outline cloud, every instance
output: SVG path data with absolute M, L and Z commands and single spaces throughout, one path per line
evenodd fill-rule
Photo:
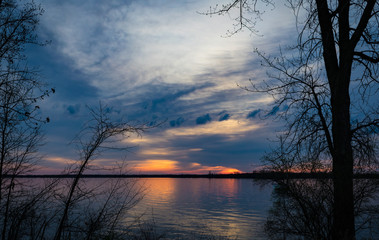
M 169 124 L 170 124 L 171 127 L 177 127 L 179 126 L 185 121 L 183 117 L 180 117 L 175 120 L 171 120 Z
M 173 150 L 178 153 L 178 148 L 182 154 L 178 154 L 183 156 L 190 153 L 204 153 L 203 149 L 202 147 L 190 147 L 190 141 L 198 142 L 202 139 L 206 139 L 213 136 L 219 142 L 238 142 L 244 139 L 245 136 L 252 136 L 251 132 L 258 131 L 265 128 L 264 126 L 257 124 L 253 124 L 247 120 L 228 119 L 224 121 L 214 121 L 204 125 L 199 125 L 174 128 L 168 128 L 164 130 L 155 129 L 155 131 L 145 133 L 143 137 L 137 137 L 127 138 L 123 140 L 124 144 L 131 145 L 139 144 L 141 148 L 147 149 L 140 153 L 152 152 L 149 149 L 153 149 L 155 153 L 160 152 L 163 154 L 169 153 L 170 156 Z M 257 137 L 260 134 L 256 134 Z M 192 149 L 198 149 L 196 151 Z
M 230 118 L 230 114 L 226 113 L 224 114 L 219 117 L 219 121 L 224 121 L 229 119 Z
M 284 46 L 293 35 L 287 30 L 292 26 L 286 13 L 279 7 L 275 11 L 264 16 L 264 21 L 257 26 L 266 37 L 252 36 L 247 30 L 229 38 L 220 37 L 232 28 L 233 21 L 224 15 L 211 17 L 199 15 L 198 11 L 207 10 L 219 0 L 203 1 L 123 1 L 119 0 L 103 1 L 84 0 L 80 1 L 39 0 L 46 11 L 41 18 L 38 35 L 53 42 L 42 50 L 34 50 L 34 64 L 46 67 L 43 72 L 58 91 L 47 104 L 52 121 L 45 152 L 49 155 L 60 155 L 69 159 L 74 153 L 59 148 L 69 142 L 88 117 L 80 106 L 87 104 L 96 106 L 99 99 L 113 107 L 114 114 L 133 120 L 153 124 L 168 120 L 166 125 L 145 134 L 143 138 L 130 139 L 124 142 L 133 146 L 140 145 L 134 157 L 145 161 L 147 154 L 142 154 L 141 149 L 148 150 L 166 149 L 168 155 L 149 155 L 149 160 L 161 160 L 178 161 L 167 164 L 179 168 L 192 162 L 198 162 L 202 166 L 222 166 L 217 161 L 227 167 L 239 169 L 230 159 L 240 158 L 247 162 L 265 147 L 264 140 L 268 134 L 261 133 L 263 126 L 246 120 L 247 112 L 253 109 L 262 109 L 273 101 L 271 97 L 247 92 L 237 87 L 250 79 L 254 82 L 260 82 L 265 77 L 265 69 L 259 67 L 259 60 L 252 53 L 253 47 L 259 47 L 268 54 L 276 50 L 279 41 Z M 204 151 L 189 151 L 200 147 Z M 58 153 L 51 154 L 52 149 Z M 274 13 L 280 17 L 272 17 Z M 191 157 L 197 158 L 190 161 Z
M 219 165 L 213 166 L 204 165 L 194 162 L 189 165 L 178 171 L 176 172 L 180 173 L 178 172 L 185 174 L 210 174 L 208 173 L 215 174 L 228 174 L 241 173 L 241 171 L 237 169 Z
M 242 68 L 252 56 L 250 52 L 245 50 L 250 48 L 251 42 L 251 36 L 247 33 L 243 33 L 234 38 L 223 38 L 219 36 L 227 31 L 230 20 L 226 18 L 219 18 L 215 19 L 200 15 L 196 12 L 208 8 L 211 3 L 206 3 L 201 1 L 181 2 L 172 2 L 169 7 L 160 2 L 138 1 L 125 2 L 125 1 L 99 2 L 95 4 L 88 0 L 81 1 L 47 1 L 43 4 L 46 10 L 40 21 L 46 37 L 52 39 L 57 53 L 61 55 L 60 59 L 78 72 L 88 76 L 86 80 L 93 86 L 100 90 L 102 96 L 109 96 L 130 90 L 142 85 L 150 83 L 156 79 L 166 83 L 187 83 L 196 84 L 200 83 L 196 77 L 208 73 L 207 81 L 218 82 L 218 85 L 230 85 L 232 79 L 247 71 Z M 214 72 L 220 73 L 226 77 L 216 79 L 212 76 Z
M 73 115 L 79 112 L 80 110 L 81 105 L 80 104 L 76 104 L 74 105 L 70 105 L 66 108 L 69 113 L 69 114 Z
M 248 114 L 246 117 L 248 119 L 252 119 L 256 117 L 261 111 L 261 109 L 256 109 L 258 110 L 255 110 L 249 113 Z
M 178 168 L 177 163 L 178 165 L 178 161 L 176 161 L 165 159 L 149 159 L 145 160 L 136 162 L 131 162 L 133 170 L 137 172 L 150 173 L 152 172 L 157 173 L 161 173 L 163 172 L 168 173 L 177 170 Z
M 135 88 L 135 90 L 122 96 L 117 96 L 109 101 L 109 105 L 118 107 L 124 115 L 128 115 L 129 119 L 137 119 L 141 121 L 151 121 L 149 120 L 163 121 L 167 119 L 172 126 L 178 126 L 189 120 L 191 121 L 196 119 L 198 112 L 208 105 L 206 102 L 198 102 L 181 99 L 183 96 L 187 96 L 203 88 L 211 88 L 213 84 L 205 82 L 195 86 L 191 86 L 187 84 L 178 84 L 159 82 L 154 82 L 154 83 L 143 85 Z M 195 111 L 194 108 L 198 108 L 198 111 Z
M 199 152 L 203 150 L 204 149 L 198 148 L 193 148 L 178 150 L 173 150 L 172 148 L 168 147 L 159 147 L 155 148 L 151 148 L 144 150 L 142 150 L 138 153 L 140 154 L 150 156 L 163 156 L 174 155 L 180 158 L 180 157 L 185 155 L 191 152 Z
M 198 125 L 185 127 L 169 128 L 163 130 L 155 129 L 155 131 L 147 132 L 141 137 L 133 137 L 124 139 L 123 142 L 126 146 L 139 146 L 136 154 L 143 160 L 148 156 L 160 157 L 165 156 L 170 156 L 177 159 L 186 160 L 200 158 L 207 158 L 207 153 L 211 152 L 219 154 L 225 151 L 236 151 L 242 155 L 242 148 L 246 152 L 256 149 L 250 145 L 252 140 L 247 141 L 247 138 L 257 138 L 260 140 L 267 136 L 261 134 L 265 127 L 257 124 L 252 124 L 250 121 L 242 120 L 229 119 L 224 121 L 214 121 L 204 125 Z M 256 144 L 257 147 L 261 147 L 266 144 Z M 221 161 L 220 157 L 219 159 L 211 159 L 211 161 Z M 255 132 L 254 135 L 250 133 Z
M 201 116 L 196 119 L 196 124 L 206 124 L 206 123 L 211 121 L 212 120 L 209 114 L 204 114 L 206 115 Z
M 270 112 L 265 115 L 265 117 L 272 116 L 276 115 L 279 110 L 279 106 L 274 106 Z
M 203 165 L 199 163 L 195 162 L 191 162 L 186 164 L 182 164 L 178 161 L 166 159 L 149 159 L 141 161 L 135 161 L 131 162 L 133 171 L 134 173 L 151 174 L 159 174 L 163 173 L 174 174 L 199 174 L 218 173 L 227 174 L 236 173 L 240 173 L 241 171 L 237 169 L 223 166 L 219 165 L 215 166 L 211 166 Z
M 260 127 L 256 124 L 252 124 L 246 121 L 229 119 L 224 121 L 215 121 L 205 125 L 200 124 L 193 127 L 188 127 L 174 128 L 166 130 L 167 137 L 174 136 L 176 137 L 181 136 L 195 136 L 216 135 L 223 135 L 227 138 L 233 138 L 233 135 L 243 135 Z

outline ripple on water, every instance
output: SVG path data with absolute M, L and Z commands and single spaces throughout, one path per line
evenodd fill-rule
M 193 239 L 194 235 L 198 234 L 203 236 L 207 234 L 228 237 L 234 239 L 265 239 L 262 230 L 270 205 L 271 187 L 262 188 L 253 184 L 252 180 L 246 179 L 162 179 L 154 178 L 144 180 L 145 186 L 148 186 L 145 198 L 135 209 L 135 215 L 144 213 L 146 219 L 153 218 L 157 228 L 163 231 L 167 231 L 170 237 L 184 239 L 188 236 Z

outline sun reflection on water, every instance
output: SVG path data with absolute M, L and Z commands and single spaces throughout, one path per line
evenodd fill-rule
M 145 198 L 134 210 L 134 215 L 139 215 L 144 214 L 145 219 L 154 218 L 155 223 L 162 231 L 166 231 L 170 237 L 184 239 L 189 235 L 208 235 L 228 237 L 232 239 L 266 239 L 262 234 L 262 229 L 270 203 L 270 199 L 271 187 L 261 188 L 253 184 L 252 180 L 244 179 L 217 179 L 195 178 L 191 179 L 185 178 L 154 178 L 141 180 L 147 189 Z

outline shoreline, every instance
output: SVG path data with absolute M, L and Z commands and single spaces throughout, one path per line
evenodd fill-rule
M 256 173 L 250 173 L 228 174 L 123 174 L 119 175 L 115 174 L 83 174 L 80 178 L 210 178 L 208 179 L 215 178 L 222 178 L 245 179 L 269 179 L 273 180 L 280 179 L 332 179 L 333 177 L 332 173 L 289 173 L 267 172 L 258 172 Z M 73 178 L 77 175 L 73 174 L 35 174 L 31 175 L 17 175 L 19 176 L 5 175 L 2 177 L 6 178 L 13 178 L 11 177 L 20 178 Z M 354 179 L 379 179 L 379 173 L 361 173 L 352 175 Z

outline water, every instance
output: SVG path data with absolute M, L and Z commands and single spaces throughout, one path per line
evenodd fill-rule
M 143 215 L 143 219 L 151 222 L 159 233 L 163 233 L 167 238 L 174 239 L 183 239 L 190 238 L 195 239 L 201 236 L 205 238 L 214 237 L 223 237 L 231 239 L 268 239 L 264 234 L 263 227 L 266 220 L 268 211 L 271 206 L 271 199 L 272 185 L 259 186 L 250 179 L 217 179 L 195 178 L 152 178 L 150 179 L 141 179 L 139 183 L 144 185 L 146 190 L 144 198 L 131 212 L 131 216 L 138 216 Z
M 265 226 L 268 234 L 276 239 L 330 239 L 333 204 L 332 180 L 328 179 L 297 179 L 263 183 L 247 179 L 170 178 L 121 179 L 117 178 L 81 179 L 74 197 L 75 201 L 71 206 L 65 230 L 73 239 L 85 239 L 93 225 L 97 227 L 96 236 L 104 236 L 113 230 L 113 222 L 117 220 L 120 207 L 127 210 L 126 215 L 117 226 L 118 232 L 126 239 L 163 239 L 156 237 L 162 235 L 167 239 L 269 239 L 262 227 Z M 45 235 L 49 239 L 53 236 L 63 212 L 63 202 L 73 179 L 17 179 L 12 195 L 15 201 L 11 201 L 9 206 L 12 211 L 21 211 L 20 213 L 8 215 L 11 219 L 23 221 L 20 235 L 29 236 L 32 230 L 47 229 Z M 379 239 L 379 180 L 371 179 L 356 179 L 354 183 L 356 195 L 356 239 Z M 100 219 L 99 225 L 89 224 Z M 27 215 L 21 219 L 17 217 L 22 213 Z M 142 187 L 144 196 L 140 201 Z M 34 222 L 32 229 L 29 221 Z M 45 194 L 39 194 L 42 189 Z

